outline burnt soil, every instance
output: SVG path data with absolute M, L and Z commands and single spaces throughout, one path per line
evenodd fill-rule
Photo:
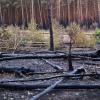
M 55 90 L 51 92 L 50 93 L 45 95 L 38 100 L 100 100 L 100 90 L 98 89 L 99 90 L 95 89 L 97 90 Z M 39 59 L 33 59 L 31 60 L 20 60 L 8 61 L 4 61 L 0 62 L 0 67 L 6 67 L 10 68 L 19 67 L 19 68 L 22 67 L 34 69 L 35 72 L 47 72 L 54 71 L 56 70 L 49 65 L 43 61 Z M 14 89 L 8 90 L 4 89 L 0 89 L 0 100 L 30 100 L 31 97 L 43 91 L 42 89 L 32 90 L 12 90 Z M 100 84 L 100 80 L 94 79 L 92 79 L 88 77 L 87 77 L 82 80 L 65 80 L 60 84 L 79 84 L 77 85 L 84 84 Z M 86 65 L 78 63 L 83 61 L 73 61 L 74 68 L 82 66 L 86 69 L 87 72 L 90 72 L 95 71 L 95 67 L 96 69 L 96 71 L 100 72 L 100 66 L 96 66 L 90 65 L 88 66 Z M 49 59 L 50 62 L 60 66 L 61 67 L 66 71 L 68 70 L 68 64 L 66 59 L 54 59 L 56 60 Z M 7 80 L 17 79 L 20 77 L 16 77 L 14 74 L 10 74 L 4 73 L 2 74 L 0 74 L 0 80 Z M 51 74 L 39 75 L 25 76 L 26 79 L 26 77 L 29 78 L 33 77 L 36 78 L 45 77 L 50 76 L 63 74 L 61 73 L 57 74 Z M 56 81 L 60 79 L 61 78 L 56 78 L 58 79 L 53 79 L 46 81 L 40 81 L 39 85 L 40 84 L 52 84 L 56 82 Z M 30 82 L 22 83 L 18 82 L 20 83 L 13 83 L 16 84 L 35 84 L 35 82 Z M 90 62 L 89 60 L 88 62 Z M 9 84 L 11 84 L 10 82 Z M 36 83 L 37 85 L 37 82 Z

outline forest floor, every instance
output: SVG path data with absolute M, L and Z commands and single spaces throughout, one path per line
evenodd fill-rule
M 91 90 L 77 90 L 72 89 L 68 90 L 55 90 L 45 95 L 38 100 L 100 100 L 100 91 L 99 89 Z M 17 67 L 21 68 L 21 67 L 34 69 L 35 72 L 47 72 L 54 71 L 56 70 L 42 60 L 40 59 L 35 59 L 29 60 L 29 59 L 27 60 L 20 60 L 8 61 L 4 61 L 0 62 L 0 67 L 14 68 Z M 7 90 L 2 88 L 1 90 L 0 88 L 0 100 L 30 100 L 31 97 L 43 91 L 42 89 L 32 90 L 12 90 L 14 89 L 8 90 L 7 88 Z M 94 79 L 92 79 L 88 77 L 87 77 L 82 80 L 65 80 L 60 84 L 75 84 L 79 85 L 84 84 L 99 84 L 100 86 L 100 80 Z M 74 68 L 81 67 L 79 66 L 84 66 L 87 72 L 91 72 L 95 70 L 95 67 L 98 69 L 96 69 L 100 74 L 100 67 L 99 65 L 98 67 L 91 65 L 88 66 L 84 64 L 83 62 L 84 61 L 73 61 L 73 64 Z M 47 60 L 54 64 L 58 65 L 64 69 L 64 71 L 67 71 L 68 69 L 68 64 L 66 59 L 56 59 L 54 60 L 52 59 Z M 3 73 L 5 74 L 0 74 L 0 80 L 10 80 L 17 79 L 19 78 L 15 76 L 17 75 L 11 74 Z M 49 77 L 55 75 L 59 75 L 62 73 L 57 73 L 59 74 L 51 74 L 39 75 L 25 76 L 25 78 L 32 78 Z M 57 79 L 53 79 L 46 81 L 38 81 L 42 84 L 51 84 L 51 85 L 61 78 L 55 78 Z M 14 83 L 16 84 L 35 84 L 35 82 L 30 82 L 22 83 L 24 82 Z M 82 51 L 82 49 L 76 49 L 73 51 L 77 52 Z M 81 62 L 83 63 L 83 64 L 78 63 Z M 85 61 L 88 62 L 92 62 L 90 61 Z M 87 50 L 88 52 L 90 51 L 88 50 Z M 96 62 L 99 63 L 100 64 L 100 62 Z M 86 50 L 85 48 L 84 50 Z
M 45 95 L 46 96 L 40 97 L 42 98 L 38 100 L 100 100 L 100 91 L 99 89 L 97 90 L 55 90 L 50 93 Z M 20 91 L 12 90 L 12 91 L 0 89 L 0 100 L 31 100 L 29 99 L 33 97 L 32 96 L 40 92 L 41 91 L 34 91 L 36 90 L 31 91 L 23 90 L 25 91 Z
M 55 90 L 51 92 L 48 94 L 47 94 L 39 99 L 40 100 L 100 100 L 100 91 L 99 89 L 97 90 Z M 54 71 L 54 69 L 49 66 L 50 65 L 44 63 L 43 61 L 35 59 L 36 60 L 21 60 L 11 61 L 1 62 L 0 66 L 3 67 L 5 66 L 10 67 L 17 67 L 15 66 L 22 67 L 26 67 L 33 68 L 35 71 L 42 72 Z M 35 90 L 30 90 L 32 91 L 26 90 L 20 90 L 22 91 L 16 90 L 10 90 L 0 89 L 0 100 L 30 100 L 30 98 L 36 94 L 40 93 L 42 90 L 39 89 Z M 66 80 L 62 83 L 60 84 L 80 84 L 78 85 L 85 84 L 100 84 L 100 80 L 96 80 L 87 78 L 82 79 L 84 80 Z M 62 59 L 58 60 L 58 59 L 54 60 L 48 60 L 51 62 L 61 66 L 66 70 L 67 68 L 67 61 Z M 2 75 L 1 73 L 0 78 L 0 80 L 6 80 L 10 79 L 10 80 L 14 79 L 18 79 L 12 74 L 6 74 Z M 52 84 L 56 82 L 56 81 L 60 79 L 58 78 L 59 79 L 54 79 L 47 81 L 42 81 L 44 82 L 40 84 Z M 53 76 L 50 74 L 48 75 L 35 75 L 31 77 L 38 77 L 36 78 L 47 76 Z M 23 83 L 26 84 L 36 84 L 33 82 L 26 82 L 28 83 Z M 75 67 L 80 66 L 80 64 L 76 64 L 76 62 L 74 62 Z M 87 70 L 90 69 L 91 66 L 83 66 L 87 68 Z M 98 68 L 97 69 L 100 73 L 100 69 Z M 24 84 L 22 83 L 17 83 L 20 84 Z M 17 84 L 16 82 L 15 84 Z

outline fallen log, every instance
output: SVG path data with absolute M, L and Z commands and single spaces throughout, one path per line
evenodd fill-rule
M 24 56 L 12 57 L 6 57 L 0 58 L 0 61 L 15 60 L 20 59 L 42 59 L 40 58 L 49 59 L 53 59 L 66 58 L 66 56 L 64 55 L 46 55 L 48 56 L 44 55 L 35 55 L 31 56 Z
M 61 53 L 57 52 L 58 53 L 53 52 L 55 53 L 48 53 L 50 54 L 46 53 L 47 54 L 43 53 L 45 54 L 39 53 L 41 54 L 36 53 L 30 54 L 2 54 L 1 52 L 2 57 L 1 55 L 0 58 L 1 56 L 0 61 L 12 60 L 23 59 L 57 59 L 64 58 L 68 58 L 68 53 L 66 52 L 67 53 L 59 52 Z M 72 53 L 71 57 L 72 56 L 74 58 L 91 59 L 90 60 L 92 59 L 94 61 L 100 61 L 100 58 L 96 58 L 99 57 L 100 57 L 100 52 L 99 54 L 100 50 L 96 51 L 98 52 L 86 53 Z
M 30 100 L 37 100 L 42 96 L 52 91 L 57 85 L 63 81 L 63 79 L 62 79 L 58 81 L 44 90 L 44 91 L 32 97 Z
M 38 72 L 28 73 L 29 75 L 40 74 L 47 74 L 60 73 L 67 73 L 67 71 L 63 71 L 63 70 L 60 71 L 56 70 L 58 71 L 54 71 L 42 72 Z
M 72 53 L 73 56 L 80 56 L 89 57 L 93 58 L 100 57 L 100 50 L 96 50 L 98 51 L 92 52 L 88 53 L 90 52 L 84 53 Z
M 73 58 L 80 58 L 82 60 L 89 60 L 96 61 L 100 61 L 100 57 L 93 58 L 88 56 L 84 56 L 76 55 L 78 56 L 72 55 Z
M 0 73 L 4 73 L 2 72 L 7 73 L 13 73 L 17 72 L 17 71 L 22 73 L 23 74 L 31 75 L 38 74 L 46 74 L 57 73 L 61 73 L 66 72 L 67 74 L 67 71 L 60 70 L 59 72 L 59 70 L 55 71 L 41 72 L 35 72 L 34 69 L 26 68 L 22 67 L 20 68 L 16 67 L 12 68 L 8 67 L 0 67 Z
M 85 62 L 84 61 L 84 64 L 88 65 L 100 66 L 100 63 L 89 62 Z M 78 63 L 83 64 L 83 63 L 83 62 L 77 62 Z
M 48 64 L 52 67 L 57 70 L 61 70 L 60 71 L 64 69 L 62 68 L 61 67 L 57 65 L 52 63 L 45 59 L 43 59 L 41 60 Z
M 0 88 L 12 90 L 12 89 L 15 90 L 27 90 L 40 89 L 44 89 L 50 86 L 49 84 L 45 85 L 41 84 L 37 85 L 31 85 L 21 84 L 23 85 L 15 84 L 9 84 L 5 83 L 5 84 L 0 83 Z M 62 84 L 57 85 L 54 89 L 100 89 L 100 85 L 99 84 L 97 85 L 92 85 L 94 84 L 90 85 L 84 84 L 85 85 L 81 84 L 83 85 L 78 84 L 74 85 Z
M 50 56 L 46 55 L 48 56 L 44 55 L 34 55 L 32 56 L 25 56 L 11 57 L 6 57 L 0 58 L 0 61 L 7 61 L 12 60 L 25 59 L 43 59 L 41 58 L 46 59 L 57 59 L 64 58 L 68 58 L 68 56 L 64 55 L 55 55 L 57 56 L 53 55 L 48 55 Z M 100 58 L 92 58 L 80 56 L 71 56 L 74 58 L 78 58 L 76 57 L 80 58 L 87 59 L 94 61 L 100 61 Z
M 100 76 L 100 74 L 94 73 L 92 74 L 84 74 L 80 75 L 80 74 L 69 75 L 65 74 L 53 76 L 49 77 L 41 78 L 27 79 L 20 79 L 16 80 L 18 79 L 14 80 L 10 80 L 0 81 L 0 83 L 5 83 L 12 82 L 10 83 L 17 82 L 24 82 L 35 81 L 39 81 L 50 80 L 51 79 L 63 77 L 68 78 L 72 78 L 83 77 L 90 76 L 91 77 L 97 75 L 99 78 Z
M 13 57 L 26 56 L 32 56 L 41 55 L 39 56 L 43 55 L 50 56 L 55 55 L 53 56 L 60 55 L 66 55 L 62 52 L 48 51 L 50 52 L 46 51 L 48 52 L 36 52 L 27 54 L 23 53 L 25 54 L 21 53 L 20 55 L 20 53 L 16 54 L 17 53 L 12 54 L 8 53 L 2 53 L 0 54 L 0 58 L 5 57 Z
M 98 61 L 99 63 L 100 59 L 100 58 L 95 58 L 91 60 L 94 61 Z
M 23 74 L 34 73 L 34 70 L 32 69 L 22 67 L 20 68 L 16 67 L 12 68 L 4 67 L 0 67 L 0 73 L 4 72 L 7 73 L 14 73 L 19 72 Z

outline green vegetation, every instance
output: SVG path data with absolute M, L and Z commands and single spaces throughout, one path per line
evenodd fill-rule
M 69 71 L 73 71 L 74 68 L 72 62 L 72 55 L 71 57 L 72 53 L 72 46 L 75 45 L 79 47 L 82 46 L 80 47 L 85 47 L 83 46 L 88 47 L 93 47 L 95 44 L 95 38 L 93 36 L 89 37 L 91 36 L 87 37 L 85 33 L 81 31 L 80 26 L 75 23 L 73 23 L 67 27 L 66 31 L 69 36 L 69 50 L 67 51 L 69 51 L 68 55 L 69 53 L 68 57 L 68 61 Z
M 100 34 L 100 29 L 98 27 L 95 32 L 95 35 L 99 36 Z
M 36 24 L 30 23 L 27 30 L 22 29 L 17 26 L 10 26 L 4 27 L 0 27 L 0 51 L 6 51 L 10 50 L 14 51 L 19 49 L 21 47 L 28 47 L 32 46 L 33 43 L 45 43 L 43 42 L 47 43 L 47 44 L 49 48 L 49 34 L 44 34 L 43 30 L 41 30 L 37 29 Z M 93 34 L 92 36 L 91 33 L 88 37 L 84 32 L 81 31 L 80 26 L 74 23 L 67 27 L 67 32 L 66 32 L 70 37 L 71 38 L 71 42 L 74 46 L 79 47 L 94 47 L 96 42 L 96 40 L 95 36 L 97 37 L 99 36 L 99 38 L 96 39 L 100 41 L 100 36 L 98 34 L 100 34 L 100 29 L 97 29 L 94 36 Z M 65 33 L 65 28 L 60 25 L 55 21 L 53 21 L 53 27 L 54 39 L 54 43 L 55 49 L 61 49 L 63 46 L 64 45 L 63 40 L 63 33 Z
M 96 38 L 97 42 L 100 42 L 100 29 L 97 28 L 94 34 L 94 35 Z
M 2 52 L 12 50 L 13 52 L 21 47 L 22 47 L 29 46 L 27 47 L 31 46 L 32 43 L 37 42 L 42 42 L 46 41 L 44 38 L 44 34 L 40 32 L 42 31 L 38 30 L 35 28 L 34 29 L 30 28 L 31 26 L 32 28 L 31 24 L 30 27 L 28 27 L 31 29 L 26 30 L 18 28 L 20 27 L 14 26 L 16 27 L 12 26 L 4 27 L 0 27 L 0 50 L 1 52 L 4 51 Z
M 32 42 L 45 42 L 46 41 L 44 37 L 44 35 L 41 30 L 38 30 L 36 26 L 38 25 L 34 24 L 34 22 L 31 22 L 28 26 L 28 30 L 29 30 L 32 37 Z
M 19 48 L 20 45 L 24 45 L 31 41 L 32 39 L 32 38 L 29 33 L 25 33 L 23 29 L 22 31 L 19 27 L 15 26 L 17 27 L 11 26 L 7 26 L 9 27 L 4 27 L 0 28 L 0 43 L 1 43 L 0 47 L 0 51 L 6 51 L 11 49 L 12 51 L 12 49 L 15 50 L 18 48 Z
M 85 32 L 82 32 L 79 25 L 78 25 L 74 23 L 72 24 L 68 27 L 67 28 L 68 31 L 67 32 L 71 40 L 72 44 L 78 47 L 94 47 L 96 43 L 96 40 L 94 35 L 90 34 L 91 35 L 86 35 Z
M 94 47 L 96 43 L 96 37 L 95 39 L 94 35 L 90 34 L 92 35 L 87 35 L 83 32 L 78 33 L 77 36 L 76 34 L 74 38 L 75 40 L 75 44 L 74 45 L 78 47 Z
M 54 20 L 53 22 L 53 26 L 54 40 L 54 45 L 55 49 L 59 49 L 63 47 L 64 43 L 63 45 L 63 34 L 65 31 L 63 26 L 61 24 L 60 26 L 58 22 Z

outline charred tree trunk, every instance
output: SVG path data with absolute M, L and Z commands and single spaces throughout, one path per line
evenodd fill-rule
M 48 87 L 51 85 L 40 85 L 42 84 L 36 85 L 32 85 L 20 84 L 22 85 L 16 84 L 9 84 L 5 83 L 5 84 L 0 83 L 0 88 L 4 88 L 2 89 L 6 88 L 4 89 L 9 89 L 13 90 L 11 89 L 19 90 L 23 90 L 27 89 L 27 90 L 40 89 L 38 88 L 43 89 Z M 85 84 L 81 85 L 77 84 L 79 85 L 73 85 L 63 84 L 59 84 L 53 89 L 65 89 L 63 90 L 68 89 L 77 89 L 75 90 L 80 89 L 100 89 L 100 85 L 89 85 Z
M 71 48 L 72 50 L 72 43 L 70 38 L 69 48 L 68 61 L 69 71 L 73 71 L 74 69 L 72 63 L 72 53 Z
M 0 18 L 1 16 L 0 20 L 1 22 L 0 23 L 3 24 L 2 12 L 1 3 L 0 6 Z
M 53 32 L 52 25 L 51 12 L 51 0 L 49 0 L 48 3 L 48 19 L 49 25 L 50 37 L 50 50 L 53 51 L 54 51 L 54 41 Z

